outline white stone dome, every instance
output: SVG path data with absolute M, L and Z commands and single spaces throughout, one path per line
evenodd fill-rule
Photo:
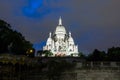
M 69 36 L 68 41 L 72 44 L 74 44 L 74 41 L 71 35 L 71 32 L 69 32 Z
M 47 39 L 47 44 L 51 44 L 52 39 L 50 38 Z
M 49 38 L 47 40 L 47 45 L 51 44 L 52 40 L 51 35 L 51 31 L 49 34 Z
M 68 40 L 70 44 L 74 44 L 74 41 L 72 37 L 71 36 Z
M 71 37 L 67 40 L 70 42 L 74 42 L 73 38 Z
M 66 34 L 66 31 L 64 26 L 57 26 L 55 32 L 55 34 Z

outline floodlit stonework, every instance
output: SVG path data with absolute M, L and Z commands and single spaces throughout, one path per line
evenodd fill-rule
M 67 33 L 66 29 L 65 28 L 62 24 L 62 20 L 60 16 L 59 21 L 59 23 L 54 32 L 52 34 L 50 31 L 49 35 L 49 39 L 48 37 L 46 44 L 43 48 L 43 50 L 48 50 L 52 52 L 54 54 L 51 56 L 78 56 L 78 46 L 76 45 L 75 44 L 73 39 L 71 35 L 71 32 Z

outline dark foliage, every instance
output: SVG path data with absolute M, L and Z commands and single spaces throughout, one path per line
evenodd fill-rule
M 87 56 L 87 60 L 90 61 L 120 61 L 120 47 L 111 47 L 113 48 L 109 48 L 106 54 L 104 51 L 100 51 L 96 49 L 92 52 L 94 53 L 92 53 Z
M 32 45 L 29 41 L 25 40 L 25 39 L 22 35 L 22 34 L 12 29 L 11 28 L 10 24 L 9 24 L 6 22 L 2 20 L 0 20 L 0 53 L 7 53 L 20 54 L 20 55 L 25 54 L 27 49 L 32 48 Z
M 120 47 L 111 47 L 113 48 L 109 48 L 107 54 L 107 59 L 110 61 L 120 61 Z
M 52 56 L 54 54 L 48 50 L 44 50 L 43 52 L 43 50 L 39 50 L 38 52 L 37 50 L 37 55 L 41 57 L 43 55 L 46 57 Z
M 89 54 L 87 58 L 88 61 L 104 61 L 106 58 L 106 53 L 104 51 L 100 51 L 96 49 L 95 49 L 92 54 Z

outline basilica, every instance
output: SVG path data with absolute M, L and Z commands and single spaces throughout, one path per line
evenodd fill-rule
M 78 46 L 76 45 L 75 44 L 73 39 L 71 35 L 71 32 L 67 33 L 66 29 L 65 28 L 62 24 L 62 20 L 60 16 L 59 21 L 59 23 L 54 32 L 52 34 L 50 31 L 49 36 L 47 40 L 46 44 L 43 48 L 43 50 L 48 50 L 52 52 L 54 54 L 51 56 L 78 56 Z

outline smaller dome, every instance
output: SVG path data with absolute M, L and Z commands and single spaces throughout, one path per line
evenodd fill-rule
M 72 37 L 68 39 L 69 43 L 70 44 L 74 45 L 74 41 Z
M 74 42 L 73 38 L 71 37 L 69 37 L 68 40 L 70 42 Z
M 71 32 L 69 32 L 69 36 L 68 41 L 72 44 L 74 44 L 74 41 L 71 35 Z
M 51 42 L 53 40 L 50 38 L 48 38 L 47 42 Z
M 47 45 L 50 44 L 51 44 L 52 40 L 53 39 L 49 38 L 47 40 Z
M 50 44 L 51 44 L 52 40 L 51 35 L 52 35 L 50 31 L 49 36 L 49 38 L 47 40 L 47 45 Z

